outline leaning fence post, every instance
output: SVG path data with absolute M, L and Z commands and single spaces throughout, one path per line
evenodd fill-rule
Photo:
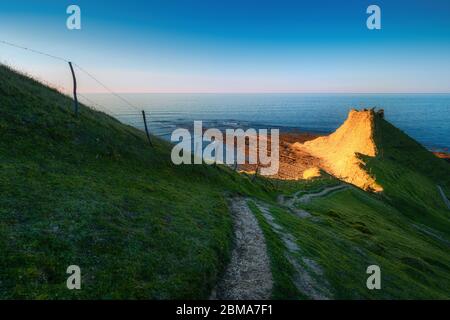
M 150 136 L 148 129 L 146 118 L 146 115 L 144 110 L 142 110 L 143 119 L 144 123 L 145 130 L 150 146 L 154 147 L 153 146 Z
M 217 142 L 215 137 L 213 144 L 214 148 L 214 150 L 215 150 L 213 166 L 216 168 L 217 168 L 218 155 L 217 148 Z
M 73 89 L 74 101 L 75 115 L 78 116 L 78 107 L 77 90 L 77 83 L 75 73 L 72 64 L 73 63 L 69 61 L 68 63 L 70 67 L 73 79 Z
M 259 169 L 259 163 L 258 161 L 257 165 L 254 176 L 253 175 L 252 182 L 257 178 L 257 177 Z

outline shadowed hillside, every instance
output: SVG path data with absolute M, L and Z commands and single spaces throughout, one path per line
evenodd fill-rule
M 284 196 L 280 202 L 289 206 L 271 206 L 272 217 L 266 224 L 277 223 L 283 230 L 283 234 L 289 234 L 302 252 L 296 260 L 315 282 L 317 287 L 325 278 L 332 287 L 331 292 L 334 298 L 393 299 L 397 298 L 410 299 L 450 298 L 450 272 L 450 209 L 448 205 L 450 186 L 450 164 L 437 157 L 403 132 L 385 120 L 381 113 L 368 111 L 351 111 L 347 120 L 336 132 L 326 137 L 322 137 L 303 143 L 327 165 L 322 167 L 345 181 L 355 184 L 358 188 L 343 183 L 340 189 L 331 178 L 327 186 L 306 189 L 300 186 L 303 181 L 291 182 L 292 186 L 296 185 L 299 191 L 285 191 L 290 196 Z M 383 274 L 382 290 L 367 291 L 363 274 L 368 266 L 373 264 L 380 266 Z M 277 237 L 277 230 L 266 230 L 271 242 L 269 246 L 277 255 L 284 235 Z M 380 186 L 379 192 L 364 192 L 370 184 Z M 314 178 L 311 183 L 326 180 Z M 309 219 L 304 213 L 311 214 Z
M 207 298 L 227 259 L 231 242 L 232 227 L 224 197 L 224 192 L 263 192 L 247 178 L 236 174 L 224 167 L 192 166 L 174 166 L 170 160 L 170 145 L 153 137 L 155 147 L 151 148 L 144 133 L 121 123 L 106 114 L 81 106 L 79 118 L 74 117 L 72 100 L 56 91 L 0 65 L 0 299 L 13 298 Z M 68 291 L 66 287 L 66 268 L 71 264 L 80 265 L 83 277 L 83 290 Z
M 362 157 L 367 164 L 367 169 L 372 173 L 376 180 L 383 188 L 383 198 L 413 220 L 430 226 L 448 234 L 450 230 L 450 211 L 443 196 L 450 198 L 450 164 L 443 159 L 439 158 L 406 134 L 381 117 L 377 117 L 375 123 L 375 131 L 374 140 L 378 150 L 377 157 Z M 442 189 L 442 195 L 439 190 Z
M 449 164 L 438 158 L 372 111 L 352 112 L 348 122 L 334 134 L 307 143 L 342 179 L 355 173 L 353 183 L 369 181 L 369 186 L 381 186 L 382 192 L 367 192 L 342 182 L 327 174 L 307 180 L 274 180 L 238 174 L 223 166 L 190 165 L 174 166 L 170 159 L 170 144 L 153 137 L 154 147 L 150 147 L 145 134 L 103 113 L 81 106 L 79 118 L 73 115 L 71 98 L 0 65 L 0 299 L 143 299 L 208 298 L 227 266 L 233 245 L 233 218 L 241 213 L 253 218 L 252 228 L 260 227 L 262 231 L 254 234 L 259 244 L 265 240 L 266 267 L 270 266 L 272 291 L 266 295 L 276 299 L 334 298 L 347 299 L 449 298 L 450 281 L 450 214 L 443 197 L 449 197 Z M 382 272 L 382 290 L 371 291 L 366 288 L 366 267 L 373 264 L 380 265 Z M 66 286 L 67 266 L 80 265 L 82 276 L 82 290 L 69 291 Z M 252 255 L 256 250 L 246 250 L 248 263 L 260 261 Z M 235 277 L 225 283 L 240 282 Z M 252 276 L 244 267 L 246 279 Z M 237 197 L 240 202 L 229 205 Z

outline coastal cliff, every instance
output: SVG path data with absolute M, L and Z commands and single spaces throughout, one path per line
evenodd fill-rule
M 380 115 L 373 110 L 366 110 L 358 111 L 353 109 L 349 112 L 348 117 L 344 123 L 333 133 L 327 136 L 319 137 L 313 140 L 303 143 L 295 143 L 294 147 L 322 160 L 322 169 L 342 180 L 355 185 L 363 189 L 378 192 L 383 191 L 383 188 L 377 183 L 375 178 L 366 170 L 365 164 L 360 155 L 371 157 L 375 157 L 377 153 L 377 147 L 374 140 L 375 119 Z

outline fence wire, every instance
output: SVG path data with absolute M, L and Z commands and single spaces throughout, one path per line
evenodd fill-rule
M 71 62 L 74 67 L 83 74 L 85 75 L 117 99 L 126 105 L 129 109 L 125 112 L 118 113 L 110 108 L 90 97 L 87 97 L 84 93 L 77 92 L 77 96 L 81 98 L 80 102 L 94 110 L 106 112 L 108 114 L 114 117 L 125 124 L 132 126 L 143 131 L 146 131 L 148 123 L 144 123 L 143 114 L 144 112 L 127 99 L 111 89 L 106 84 L 101 81 L 90 72 L 76 63 L 68 59 L 64 58 L 45 52 L 0 39 L 0 44 L 29 52 L 69 64 Z M 168 114 L 183 114 L 183 112 L 155 111 L 154 113 L 164 116 Z M 167 133 L 159 133 L 155 132 L 154 135 L 159 136 L 165 136 Z M 229 166 L 234 168 L 236 170 L 238 170 L 237 163 Z M 188 143 L 192 143 L 195 137 L 191 137 L 191 141 Z M 197 146 L 193 146 L 195 150 L 194 154 L 196 154 L 196 150 Z M 67 77 L 71 78 L 70 72 Z M 58 88 L 58 85 L 53 87 Z M 150 137 L 148 136 L 151 145 Z M 48 84 L 45 80 L 44 83 Z M 160 128 L 159 129 L 164 128 L 164 126 Z M 167 126 L 168 129 L 171 126 Z
M 79 99 L 82 104 L 90 107 L 95 110 L 104 112 L 114 117 L 125 124 L 132 125 L 139 129 L 144 130 L 145 126 L 143 122 L 142 111 L 127 99 L 113 90 L 90 72 L 75 62 L 71 63 L 75 67 L 78 74 L 76 74 L 77 84 L 81 86 L 85 84 L 78 81 L 81 79 L 80 75 L 83 74 L 93 81 L 121 103 L 127 109 L 125 113 L 119 113 L 112 108 L 106 107 L 104 103 L 99 103 L 92 95 L 86 96 L 89 94 L 77 92 Z M 55 61 L 67 63 L 68 65 L 71 60 L 39 50 L 15 43 L 3 40 L 0 40 L 0 44 L 6 46 L 55 60 Z M 34 72 L 25 71 L 24 73 L 49 86 L 67 95 L 73 91 L 65 87 L 60 83 L 54 84 L 45 79 L 38 72 L 32 73 Z M 71 83 L 72 79 L 69 66 L 67 66 L 67 80 Z M 126 119 L 131 121 L 124 121 L 124 115 L 132 119 Z

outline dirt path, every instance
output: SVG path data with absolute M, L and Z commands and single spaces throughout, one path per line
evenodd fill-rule
M 290 211 L 294 213 L 296 215 L 301 218 L 306 218 L 311 216 L 311 214 L 305 210 L 304 210 L 295 206 L 297 199 L 295 193 L 294 196 L 289 198 L 287 198 L 283 195 L 279 196 L 278 199 L 278 203 L 290 209 Z
M 230 200 L 230 208 L 234 221 L 234 246 L 230 262 L 212 294 L 210 299 L 233 300 L 243 300 L 270 299 L 273 286 L 273 280 L 271 270 L 270 261 L 264 236 L 256 218 L 248 206 L 246 197 L 235 197 Z M 273 230 L 282 240 L 286 249 L 286 257 L 296 271 L 294 283 L 300 291 L 312 299 L 329 299 L 331 295 L 328 283 L 323 277 L 323 272 L 320 266 L 310 258 L 301 257 L 301 251 L 294 236 L 288 232 L 276 222 L 267 204 L 256 200 L 256 205 Z M 300 218 L 306 218 L 312 216 L 308 212 L 295 206 L 298 202 L 305 203 L 316 197 L 322 197 L 334 191 L 348 189 L 349 185 L 339 185 L 325 188 L 318 192 L 310 193 L 299 191 L 291 197 L 279 196 L 279 203 L 289 209 Z
M 341 185 L 331 187 L 327 187 L 318 192 L 314 193 L 307 193 L 301 196 L 302 197 L 297 197 L 298 193 L 294 195 L 294 196 L 298 202 L 302 203 L 306 203 L 310 202 L 313 198 L 326 196 L 330 193 L 338 190 L 342 190 L 350 188 L 350 186 L 345 184 L 341 184 Z
M 237 197 L 230 200 L 230 207 L 234 220 L 234 227 L 235 241 L 230 263 L 227 267 L 224 275 L 217 285 L 217 286 L 211 297 L 213 299 L 247 300 L 270 299 L 273 285 L 271 269 L 264 236 L 256 218 L 248 207 L 246 198 Z
M 312 198 L 318 197 L 322 197 L 327 195 L 332 192 L 340 190 L 344 190 L 351 187 L 350 185 L 343 184 L 331 187 L 327 187 L 323 189 L 318 192 L 308 193 L 303 190 L 297 192 L 292 195 L 294 196 L 288 197 L 281 194 L 278 198 L 278 203 L 288 208 L 295 214 L 301 218 L 306 218 L 311 217 L 311 214 L 305 210 L 298 207 L 296 203 L 306 203 L 310 202 Z

